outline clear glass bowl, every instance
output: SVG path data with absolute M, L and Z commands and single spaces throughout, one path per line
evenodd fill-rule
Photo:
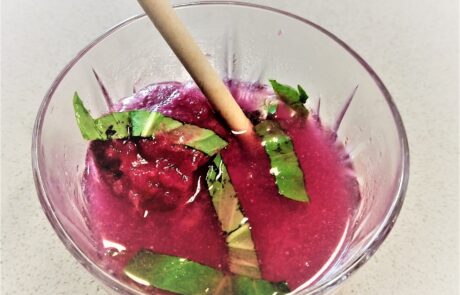
M 407 140 L 402 121 L 390 94 L 376 74 L 364 60 L 343 42 L 321 27 L 296 15 L 268 7 L 233 1 L 207 1 L 186 4 L 175 7 L 178 13 L 222 77 L 264 82 L 273 77 L 286 83 L 303 85 L 310 95 L 310 108 L 321 117 L 323 124 L 337 131 L 338 139 L 344 144 L 352 159 L 360 186 L 362 199 L 352 225 L 348 243 L 324 271 L 293 292 L 297 294 L 316 294 L 330 291 L 357 269 L 375 252 L 393 226 L 402 205 L 408 179 L 409 157 Z M 91 221 L 87 217 L 87 204 L 81 189 L 82 172 L 85 167 L 86 142 L 82 139 L 74 118 L 72 103 L 73 92 L 77 90 L 95 116 L 107 112 L 107 99 L 94 75 L 95 71 L 111 98 L 122 98 L 131 95 L 134 90 L 158 81 L 187 81 L 191 78 L 144 15 L 132 18 L 116 26 L 87 46 L 70 62 L 54 81 L 39 110 L 33 134 L 32 160 L 36 187 L 44 211 L 56 232 L 67 248 L 87 270 L 118 294 L 142 294 L 137 290 L 107 272 L 100 266 L 101 261 L 90 232 Z

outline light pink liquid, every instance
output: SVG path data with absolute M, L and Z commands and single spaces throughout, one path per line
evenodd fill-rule
M 269 159 L 259 142 L 250 147 L 242 147 L 215 115 L 200 91 L 191 84 L 165 83 L 150 86 L 115 106 L 116 110 L 146 109 L 158 111 L 183 122 L 190 123 L 213 130 L 229 142 L 228 147 L 221 152 L 245 215 L 249 219 L 252 234 L 264 279 L 275 282 L 287 281 L 291 291 L 324 270 L 346 243 L 346 236 L 349 223 L 359 200 L 359 192 L 349 159 L 342 146 L 335 142 L 335 135 L 324 129 L 318 121 L 311 116 L 307 119 L 291 117 L 286 107 L 279 107 L 277 119 L 291 138 L 305 178 L 306 187 L 311 199 L 309 203 L 297 202 L 280 196 L 270 170 Z M 205 177 L 209 158 L 199 152 L 183 147 L 169 145 L 166 138 L 160 137 L 153 140 L 136 140 L 99 143 L 95 142 L 90 147 L 87 160 L 88 172 L 85 185 L 94 237 L 99 244 L 105 267 L 116 274 L 122 276 L 122 269 L 133 255 L 143 248 L 160 253 L 183 257 L 224 271 L 228 270 L 228 260 L 227 247 L 205 183 Z M 265 87 L 229 81 L 229 86 L 237 100 L 250 117 L 257 118 L 256 111 L 270 93 Z

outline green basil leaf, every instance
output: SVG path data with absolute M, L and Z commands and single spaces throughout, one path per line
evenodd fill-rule
M 148 250 L 141 250 L 128 264 L 124 270 L 125 275 L 137 283 L 146 286 L 152 286 L 156 288 L 180 294 L 187 295 L 211 294 L 218 295 L 236 294 L 237 295 L 261 295 L 284 294 L 288 293 L 289 289 L 286 283 L 272 283 L 268 281 L 260 279 L 254 279 L 238 275 L 229 275 L 204 265 L 183 258 L 155 253 Z
M 299 164 L 292 142 L 288 135 L 283 131 L 277 122 L 270 120 L 266 120 L 258 124 L 255 128 L 256 132 L 262 139 L 262 143 L 270 159 L 271 165 L 271 174 L 275 176 L 276 183 L 280 194 L 295 201 L 309 202 L 309 198 L 305 189 L 304 176 Z
M 188 124 L 184 124 L 181 122 L 163 115 L 157 112 L 152 112 L 144 110 L 137 110 L 126 112 L 114 112 L 93 120 L 77 93 L 75 93 L 73 103 L 74 104 L 75 116 L 83 138 L 89 140 L 100 140 L 123 139 L 133 136 L 148 138 L 161 133 L 167 134 L 172 141 L 172 143 L 185 145 L 200 151 L 210 156 L 214 155 L 226 146 L 227 142 L 220 137 L 211 130 Z
M 247 276 L 253 278 L 261 278 L 261 274 L 259 264 L 248 221 L 241 210 L 237 195 L 232 184 L 226 167 L 219 153 L 209 168 L 206 180 L 214 208 L 221 225 L 222 230 L 227 234 L 226 241 L 229 248 L 229 265 L 231 273 Z
M 288 85 L 283 84 L 279 83 L 275 80 L 269 80 L 274 91 L 281 100 L 300 114 L 303 115 L 307 115 L 309 111 L 305 108 L 304 103 L 308 100 L 308 96 L 304 89 L 299 85 L 296 89 Z

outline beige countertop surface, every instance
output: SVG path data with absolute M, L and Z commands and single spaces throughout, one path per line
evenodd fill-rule
M 367 1 L 355 0 L 287 0 L 283 1 L 251 1 L 275 6 L 296 13 L 317 23 L 334 33 L 356 50 L 378 73 L 392 94 L 402 116 L 409 138 L 411 161 L 409 186 L 404 206 L 395 227 L 374 257 L 346 282 L 339 294 L 379 295 L 396 294 L 459 294 L 459 158 L 458 20 L 458 0 L 408 0 Z M 2 132 L 1 251 L 2 267 L 1 294 L 106 294 L 103 288 L 67 251 L 52 229 L 40 207 L 32 178 L 30 151 L 33 122 L 43 96 L 60 70 L 82 48 L 113 25 L 141 11 L 135 1 L 85 0 L 76 1 L 48 0 L 2 0 L 2 56 L 1 114 Z

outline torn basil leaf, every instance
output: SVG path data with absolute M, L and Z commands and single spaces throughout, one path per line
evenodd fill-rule
M 144 110 L 135 110 L 130 112 L 131 127 L 132 125 L 131 136 L 147 137 L 151 137 L 158 133 L 163 132 L 168 132 L 177 128 L 183 125 L 181 122 L 165 116 L 160 113 L 156 112 L 152 112 Z
M 87 140 L 98 139 L 102 136 L 100 131 L 96 127 L 93 119 L 84 105 L 77 92 L 74 93 L 73 103 L 75 115 L 76 120 L 81 132 L 83 138 Z
M 262 143 L 270 159 L 271 165 L 270 173 L 274 175 L 279 192 L 283 196 L 296 201 L 308 202 L 309 198 L 305 189 L 304 176 L 295 153 L 291 139 L 281 128 L 277 122 L 270 120 L 266 120 L 255 126 L 256 133 L 262 138 Z
M 309 111 L 305 108 L 304 103 L 308 100 L 308 96 L 304 89 L 298 84 L 297 89 L 296 89 L 288 85 L 283 84 L 279 83 L 275 80 L 269 80 L 273 89 L 279 98 L 285 103 L 302 115 L 307 115 Z
M 180 257 L 158 254 L 148 250 L 141 250 L 128 264 L 124 269 L 125 275 L 138 284 L 145 286 L 150 286 L 167 291 L 185 295 L 209 294 L 220 295 L 234 294 L 239 295 L 261 295 L 284 294 L 289 292 L 286 283 L 272 283 L 266 280 L 249 278 L 244 276 L 227 274 L 204 265 Z
M 139 284 L 147 286 L 151 286 L 171 292 L 187 295 L 206 294 L 206 293 L 213 294 L 216 289 L 225 276 L 222 272 L 201 264 L 187 260 L 188 259 L 178 257 L 158 254 L 146 250 L 142 250 L 132 259 L 124 269 L 124 273 L 131 279 Z
M 248 221 L 241 210 L 239 202 L 226 167 L 219 153 L 209 168 L 206 179 L 212 202 L 223 231 L 227 234 L 226 240 L 229 251 L 229 267 L 231 272 L 253 278 L 261 278 L 261 274 L 259 264 Z
M 194 125 L 189 124 L 185 124 L 169 131 L 170 136 L 176 139 L 173 141 L 178 144 L 183 144 L 195 149 L 199 150 L 208 155 L 214 155 L 226 146 L 227 142 L 225 141 L 211 130 L 199 127 Z
M 152 112 L 144 110 L 137 110 L 126 112 L 114 112 L 93 120 L 77 93 L 75 93 L 73 101 L 76 119 L 82 135 L 86 140 L 99 140 L 122 139 L 133 136 L 149 138 L 161 133 L 165 134 L 176 144 L 182 144 L 203 152 L 208 155 L 213 155 L 226 146 L 228 143 L 221 138 L 211 130 L 199 127 L 194 125 L 186 124 L 163 115 L 157 112 Z
M 94 120 L 94 124 L 96 128 L 100 134 L 100 139 L 105 140 L 116 139 L 120 139 L 128 137 L 130 133 L 129 128 L 130 124 L 129 113 L 127 112 L 119 112 L 117 113 L 111 113 L 109 114 Z
M 241 276 L 236 276 L 233 280 L 233 293 L 241 295 L 254 295 L 285 294 L 290 292 L 290 291 L 286 283 L 271 283 L 267 281 L 263 280 L 256 280 Z

